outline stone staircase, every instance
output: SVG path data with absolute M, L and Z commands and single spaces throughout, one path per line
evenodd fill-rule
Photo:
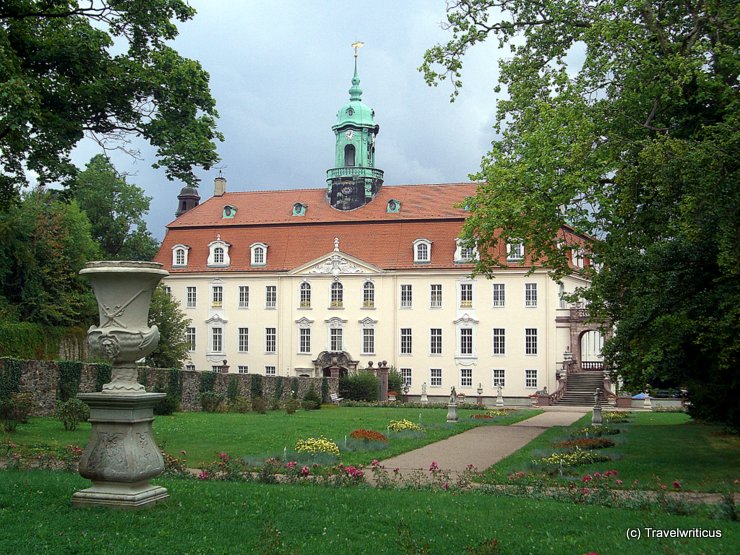
M 601 397 L 602 403 L 606 403 L 606 398 L 603 392 L 604 375 L 602 371 L 583 371 L 568 374 L 565 393 L 562 398 L 555 402 L 556 405 L 567 406 L 587 406 L 592 407 L 594 404 L 594 393 L 597 388 L 602 388 Z

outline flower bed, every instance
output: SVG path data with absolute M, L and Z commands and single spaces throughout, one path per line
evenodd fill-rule
M 604 422 L 612 424 L 617 423 L 626 423 L 630 421 L 631 417 L 631 413 L 624 411 L 606 411 L 602 413 L 602 418 Z
M 608 456 L 589 450 L 583 450 L 576 448 L 575 450 L 567 452 L 558 452 L 554 453 L 549 456 L 533 460 L 532 464 L 538 466 L 553 467 L 557 468 L 578 466 L 602 462 L 610 460 Z
M 572 437 L 600 437 L 606 435 L 614 435 L 620 433 L 620 429 L 616 428 L 612 428 L 605 426 L 590 426 L 569 432 Z
M 348 436 L 353 439 L 366 441 L 369 442 L 387 442 L 388 438 L 382 433 L 371 430 L 362 429 L 358 429 L 353 431 Z
M 582 449 L 586 450 L 601 449 L 611 447 L 616 444 L 613 440 L 606 438 L 577 438 L 573 439 L 554 443 L 553 446 L 560 449 Z
M 310 438 L 303 440 L 299 440 L 296 444 L 295 451 L 301 453 L 307 453 L 316 454 L 327 453 L 339 457 L 340 454 L 339 449 L 336 443 L 322 436 L 318 438 Z
M 421 426 L 410 421 L 406 419 L 400 420 L 391 420 L 388 426 L 389 430 L 394 432 L 411 431 L 423 431 Z

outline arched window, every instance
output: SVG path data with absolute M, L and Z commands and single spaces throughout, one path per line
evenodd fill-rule
M 267 262 L 267 250 L 268 246 L 263 243 L 254 243 L 250 245 L 251 255 L 251 266 L 265 266 Z
M 420 238 L 413 241 L 413 245 L 414 263 L 427 263 L 431 261 L 431 243 L 428 239 Z
M 228 267 L 230 264 L 230 259 L 228 251 L 230 245 L 221 239 L 220 235 L 217 235 L 217 239 L 209 244 L 209 254 L 207 264 L 210 267 Z
M 220 247 L 216 247 L 214 250 L 214 263 L 217 264 L 223 264 L 224 262 L 224 249 Z
M 345 166 L 355 166 L 355 149 L 354 145 L 349 144 L 345 146 Z
M 178 265 L 184 265 L 185 263 L 185 250 L 181 248 L 175 250 L 175 264 Z
M 369 281 L 365 281 L 363 289 L 363 308 L 374 308 L 374 296 L 375 291 L 374 284 Z
M 188 252 L 190 248 L 189 246 L 181 244 L 177 244 L 172 247 L 172 265 L 179 267 L 184 267 L 188 265 Z
M 343 308 L 343 288 L 342 284 L 338 282 L 333 282 L 331 288 L 331 308 Z
M 311 304 L 311 285 L 305 282 L 300 285 L 300 308 L 310 308 Z

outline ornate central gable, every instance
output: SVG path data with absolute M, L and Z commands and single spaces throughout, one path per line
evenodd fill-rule
M 334 238 L 334 250 L 326 255 L 305 264 L 289 272 L 294 275 L 327 275 L 336 277 L 342 275 L 365 274 L 373 274 L 382 273 L 383 270 L 348 254 L 341 252 L 339 248 L 339 239 Z

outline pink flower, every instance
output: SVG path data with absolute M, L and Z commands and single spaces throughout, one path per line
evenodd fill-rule
M 205 470 L 201 470 L 197 476 L 197 479 L 202 480 L 207 480 L 209 479 L 209 475 L 207 471 Z
M 286 468 L 291 469 L 293 469 L 296 465 L 297 464 L 296 461 L 291 461 L 285 464 Z
M 581 491 L 582 494 L 586 495 L 590 493 L 590 492 L 589 488 L 582 488 Z
M 582 482 L 587 483 L 591 481 L 592 479 L 591 475 L 586 475 L 582 477 Z
M 439 467 L 436 461 L 432 461 L 431 466 L 430 464 L 429 470 L 430 472 L 434 472 L 439 470 Z
M 226 462 L 231 459 L 230 458 L 228 454 L 224 452 L 220 452 L 218 456 L 222 461 Z
M 624 482 L 620 479 L 617 479 L 616 482 L 617 485 L 621 486 L 623 483 Z
M 377 459 L 373 459 L 371 463 L 371 466 L 375 467 L 376 466 L 380 463 L 379 462 Z
M 611 472 L 613 476 L 617 476 L 618 474 L 617 470 L 612 470 Z
M 611 475 L 611 471 L 610 470 L 606 470 L 608 471 L 605 471 L 604 475 L 605 477 L 609 477 Z
M 672 483 L 674 489 L 679 490 L 683 489 L 682 488 L 680 481 L 676 480 L 674 480 L 673 485 Z
M 444 486 L 443 484 L 443 489 L 448 490 L 449 490 L 449 482 L 445 482 Z
M 601 477 L 601 473 L 597 472 L 594 472 L 593 477 L 595 478 L 599 478 Z
M 308 466 L 304 466 L 301 468 L 300 475 L 302 476 L 306 476 L 310 475 L 310 470 Z

